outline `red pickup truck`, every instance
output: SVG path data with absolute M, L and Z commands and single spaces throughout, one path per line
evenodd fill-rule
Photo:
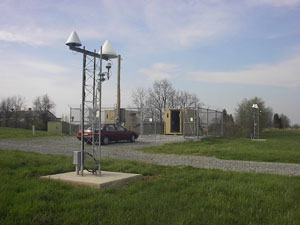
M 109 142 L 114 141 L 118 141 L 127 140 L 131 142 L 135 142 L 139 135 L 136 132 L 127 130 L 127 129 L 115 124 L 103 124 L 101 128 L 101 143 L 106 146 Z M 91 144 L 92 142 L 93 134 L 92 129 L 90 126 L 88 129 L 84 130 L 84 140 L 87 144 Z M 97 143 L 99 139 L 99 129 L 95 129 L 94 137 L 94 141 Z M 81 140 L 81 130 L 78 131 L 77 139 Z

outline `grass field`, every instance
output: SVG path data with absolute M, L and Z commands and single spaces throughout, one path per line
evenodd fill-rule
M 120 224 L 124 225 L 145 224 L 247 224 L 300 224 L 300 177 L 287 177 L 276 175 L 268 175 L 199 169 L 190 167 L 173 167 L 159 166 L 136 162 L 105 159 L 103 163 L 103 170 L 142 173 L 146 178 L 133 183 L 128 186 L 116 188 L 110 188 L 99 190 L 72 186 L 55 181 L 38 179 L 42 175 L 71 171 L 73 167 L 71 158 L 63 156 L 0 150 L 0 225 L 15 224 L 29 225 L 38 224 Z
M 262 134 L 262 138 L 268 139 L 265 141 L 251 141 L 250 139 L 240 138 L 242 139 L 234 138 L 216 138 L 204 139 L 200 142 L 186 142 L 166 144 L 161 146 L 143 148 L 141 150 L 145 152 L 188 155 L 207 156 L 213 156 L 221 159 L 236 160 L 258 161 L 271 162 L 296 163 L 300 163 L 300 130 L 270 130 L 272 131 L 267 131 Z
M 4 139 L 21 138 L 34 138 L 50 136 L 62 136 L 66 134 L 51 134 L 45 131 L 37 131 L 36 129 L 36 133 L 34 136 L 32 130 L 22 129 L 18 128 L 0 127 L 0 139 Z

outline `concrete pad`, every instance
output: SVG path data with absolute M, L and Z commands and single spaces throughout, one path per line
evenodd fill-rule
M 143 177 L 141 174 L 135 174 L 125 173 L 115 172 L 101 171 L 101 176 L 95 175 L 94 176 L 91 172 L 85 171 L 84 172 L 84 176 L 78 175 L 76 175 L 76 172 L 70 172 L 58 174 L 43 176 L 42 179 L 46 179 L 57 180 L 67 183 L 75 185 L 92 187 L 95 188 L 102 188 L 112 186 L 118 186 L 125 185 L 132 181 L 140 179 Z
M 267 139 L 250 139 L 253 141 L 259 141 L 257 142 L 261 141 L 262 142 L 267 141 Z

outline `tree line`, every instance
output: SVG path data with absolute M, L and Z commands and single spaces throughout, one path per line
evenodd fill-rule
M 245 137 L 249 137 L 253 134 L 254 124 L 254 113 L 253 104 L 257 104 L 259 108 L 259 130 L 261 131 L 266 128 L 277 128 L 282 129 L 291 127 L 289 118 L 283 114 L 273 113 L 273 109 L 267 106 L 264 100 L 258 97 L 255 97 L 250 99 L 243 99 L 237 106 L 233 115 L 227 113 L 226 109 L 223 110 L 223 125 L 224 135 L 228 136 Z M 159 81 L 155 81 L 149 89 L 142 88 L 138 88 L 132 92 L 132 102 L 135 107 L 139 109 L 146 109 L 147 114 L 153 114 L 152 109 L 156 112 L 159 122 L 163 122 L 163 110 L 169 108 L 173 109 L 178 108 L 199 107 L 203 105 L 200 101 L 196 94 L 174 89 L 171 83 L 167 80 L 163 80 Z M 293 128 L 299 128 L 299 125 L 295 124 Z
M 54 114 L 55 104 L 50 98 L 47 94 L 41 96 L 37 96 L 32 103 L 32 107 L 27 108 L 26 101 L 25 97 L 19 96 L 6 97 L 1 99 L 0 104 L 0 126 L 12 127 L 30 129 L 34 124 L 38 130 L 47 130 L 47 124 L 49 120 L 55 118 Z
M 140 110 L 143 109 L 148 113 L 157 114 L 156 117 L 161 123 L 163 120 L 163 110 L 167 108 L 183 108 L 190 107 L 201 106 L 202 104 L 196 94 L 185 91 L 179 90 L 174 89 L 172 85 L 168 80 L 164 79 L 165 80 L 155 81 L 151 87 L 147 89 L 143 88 L 138 88 L 132 92 L 132 102 L 134 106 Z M 151 110 L 155 110 L 152 113 Z

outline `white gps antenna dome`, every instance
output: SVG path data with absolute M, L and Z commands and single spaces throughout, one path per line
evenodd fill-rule
M 76 32 L 77 31 L 73 31 L 69 37 L 65 44 L 68 46 L 73 47 L 78 47 L 82 45 L 78 36 Z
M 117 55 L 111 44 L 108 40 L 106 40 L 102 47 L 102 56 L 104 59 L 117 58 Z

